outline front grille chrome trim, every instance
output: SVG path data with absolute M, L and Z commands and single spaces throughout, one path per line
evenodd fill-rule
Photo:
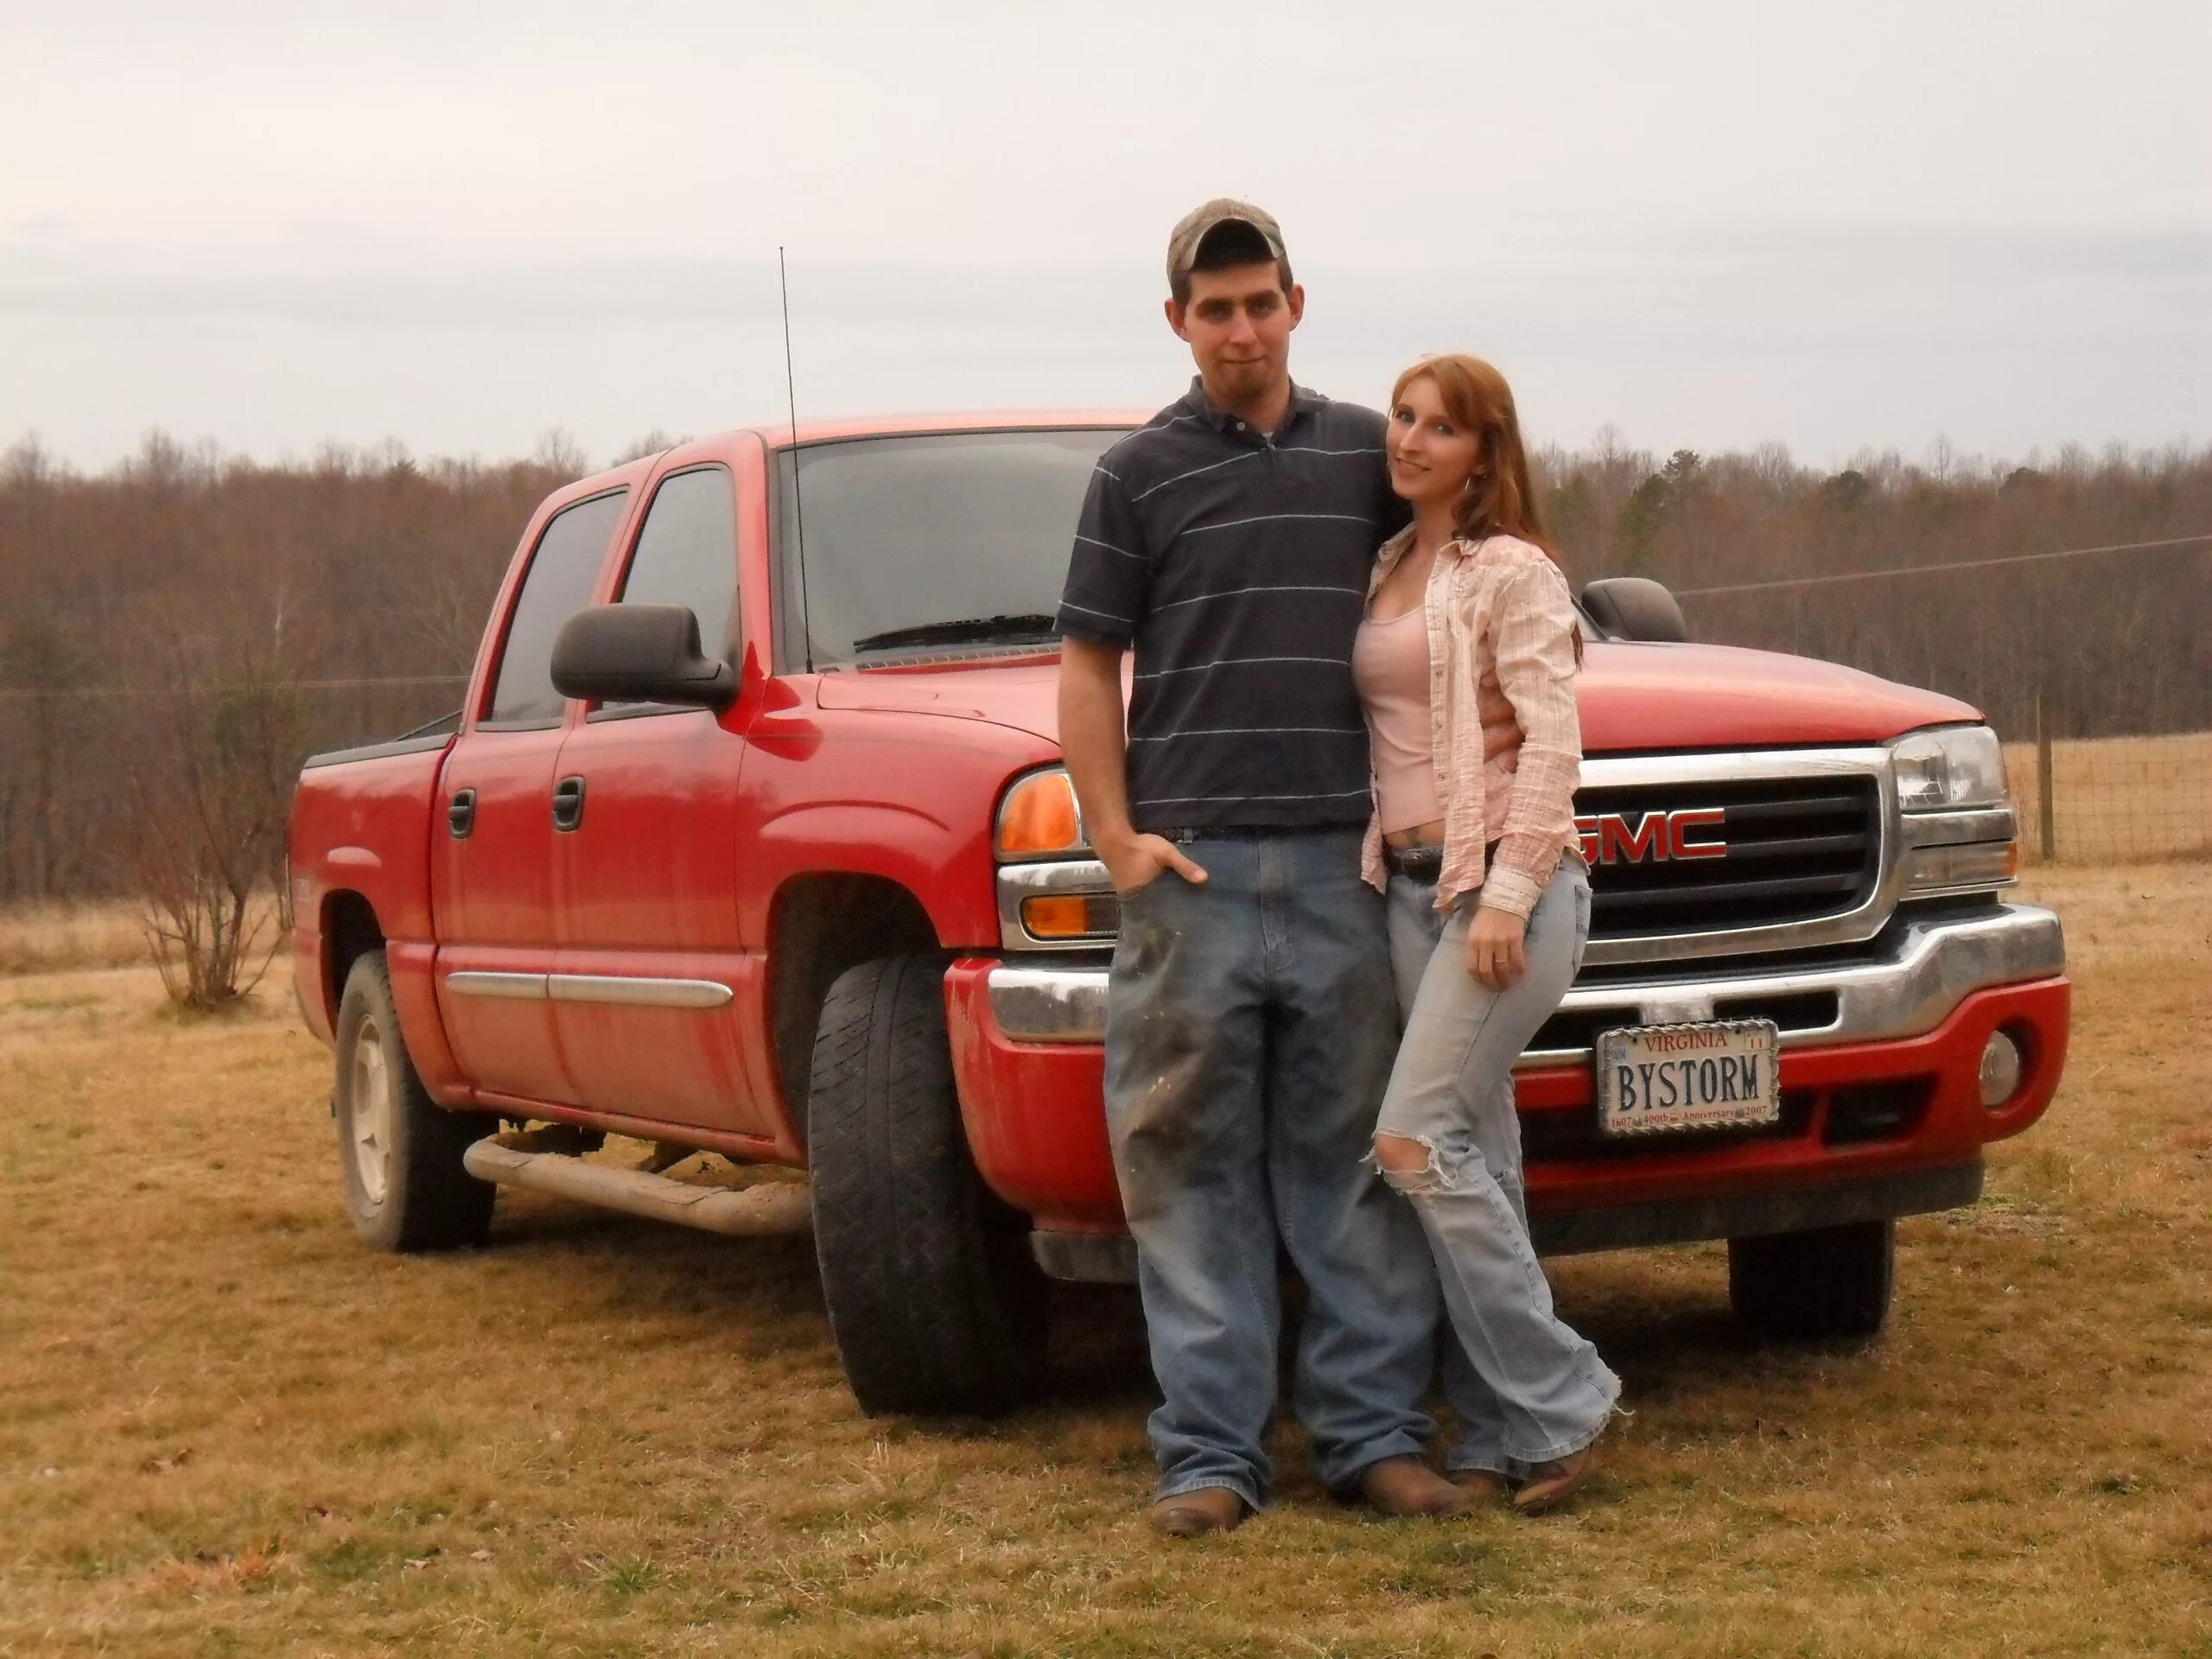
M 2057 915 L 2039 907 L 2007 904 L 1986 915 L 1905 922 L 1892 952 L 1880 961 L 1838 963 L 1758 974 L 1605 984 L 1570 989 L 1560 1006 L 1561 1014 L 1618 1014 L 1622 1026 L 1711 1020 L 1716 1002 L 1827 991 L 1836 996 L 1837 1015 L 1825 1025 L 1783 1030 L 1782 1050 L 1917 1036 L 1936 1027 L 1966 995 L 1991 987 L 2053 977 L 2065 971 L 2064 936 Z M 990 969 L 986 988 L 994 1020 L 1008 1040 L 1034 1044 L 1096 1044 L 1103 1040 L 1109 971 L 1104 965 L 1005 963 Z M 1516 1070 L 1589 1063 L 1590 1048 L 1529 1051 L 1516 1062 Z
M 1583 792 L 1634 788 L 1769 782 L 1796 783 L 1831 778 L 1859 786 L 1871 781 L 1877 795 L 1873 830 L 1879 840 L 1875 877 L 1862 899 L 1847 908 L 1806 918 L 1728 928 L 1619 935 L 1592 939 L 1586 950 L 1585 963 L 1596 966 L 1662 963 L 1865 943 L 1888 924 L 1902 891 L 1897 849 L 1900 809 L 1888 752 L 1883 746 L 1866 746 L 1733 753 L 1694 752 L 1671 755 L 1588 758 L 1582 762 L 1577 810 L 1603 804 L 1583 799 Z
M 1001 944 L 1005 950 L 1024 951 L 1047 950 L 1064 952 L 1074 947 L 1110 950 L 1114 941 L 1107 937 L 1093 941 L 1041 938 L 1029 931 L 1022 915 L 1023 900 L 1037 896 L 1114 896 L 1114 889 L 1104 864 L 1095 857 L 1008 864 L 998 867 L 996 890 Z

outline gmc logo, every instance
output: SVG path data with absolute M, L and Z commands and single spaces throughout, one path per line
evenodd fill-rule
M 1716 834 L 1706 839 L 1692 840 L 1693 831 L 1718 830 L 1725 819 L 1723 808 L 1647 811 L 1631 819 L 1629 815 L 1609 813 L 1576 816 L 1575 822 L 1585 861 L 1590 864 L 1726 858 L 1727 844 Z

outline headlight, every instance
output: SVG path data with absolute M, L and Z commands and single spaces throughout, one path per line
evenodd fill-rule
M 1050 766 L 1018 778 L 1002 798 L 993 834 L 1001 944 L 1009 950 L 1095 949 L 1111 945 L 1118 929 L 1121 911 L 1106 870 L 1090 849 L 1071 781 L 1064 768 Z
M 1001 860 L 1019 860 L 1063 855 L 1088 850 L 1072 782 L 1065 770 L 1054 768 L 1032 773 L 1018 780 L 1004 797 L 1000 808 L 995 837 L 995 852 Z
M 1960 726 L 1911 734 L 1895 741 L 1891 749 L 1901 808 L 1908 813 L 2004 806 L 2010 803 L 2002 751 L 1993 731 L 1986 726 Z
M 1958 726 L 1910 734 L 1890 747 L 1903 821 L 1903 895 L 1910 899 L 1988 893 L 2015 880 L 2018 864 L 2015 815 L 2010 804 L 2002 753 L 1994 733 L 1987 726 Z

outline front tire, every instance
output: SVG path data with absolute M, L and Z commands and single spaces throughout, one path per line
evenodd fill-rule
M 430 1097 L 408 1054 L 397 1020 L 385 957 L 381 950 L 365 953 L 353 965 L 341 998 L 336 1028 L 336 1080 L 334 1102 L 341 1178 L 350 1218 L 360 1240 L 378 1249 L 402 1252 L 435 1250 L 482 1243 L 488 1234 L 497 1188 L 466 1174 L 461 1160 L 467 1147 L 495 1127 L 493 1120 L 441 1109 Z
M 1895 1222 L 1891 1218 L 1792 1233 L 1729 1240 L 1729 1281 L 1732 1303 L 1738 1318 L 1764 1337 L 1788 1339 L 1871 1336 L 1882 1329 L 1890 1307 L 1894 1281 Z
M 1046 1284 L 1028 1251 L 1027 1221 L 986 1189 L 967 1151 L 951 1070 L 940 958 L 915 955 L 873 961 L 849 969 L 833 984 L 817 1026 L 807 1126 L 817 1250 L 830 1324 L 846 1376 L 864 1413 L 994 1413 L 1027 1394 L 1041 1368 Z

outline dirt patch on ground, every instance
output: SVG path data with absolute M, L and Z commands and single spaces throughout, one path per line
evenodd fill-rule
M 1630 1408 L 1591 1502 L 1539 1524 L 1498 1513 L 1453 1526 L 1384 1524 L 1328 1503 L 1282 1430 L 1283 1504 L 1224 1541 L 1169 1548 L 1141 1528 L 1149 1383 L 1133 1298 L 1103 1292 L 1065 1297 L 1047 1400 L 1001 1423 L 932 1425 L 862 1420 L 841 1382 L 804 1240 L 723 1241 L 509 1193 L 486 1251 L 402 1261 L 358 1248 L 340 1211 L 325 1052 L 300 1029 L 280 972 L 249 1009 L 217 1020 L 168 1015 L 150 970 L 92 967 L 0 981 L 0 1653 L 1509 1656 L 2208 1652 L 2212 1589 L 2212 866 L 2037 871 L 2030 889 L 2068 916 L 2079 978 L 2072 1071 L 2051 1115 L 1992 1156 L 1991 1196 L 1973 1211 L 1907 1223 L 1894 1322 L 1876 1344 L 1763 1349 L 1726 1318 L 1723 1252 L 1710 1246 L 1559 1262 L 1560 1301 L 1624 1376 Z

